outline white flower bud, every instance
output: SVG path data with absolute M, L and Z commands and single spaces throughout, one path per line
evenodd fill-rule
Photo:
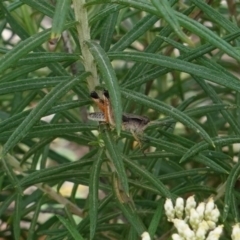
M 189 227 L 185 221 L 183 220 L 177 219 L 173 219 L 172 222 L 173 222 L 175 227 L 179 233 L 181 236 L 185 230 L 185 229 Z
M 210 198 L 206 204 L 205 209 L 205 218 L 208 219 L 208 216 L 211 215 L 212 210 L 213 210 L 215 205 L 214 204 L 213 198 Z
M 232 231 L 232 235 L 231 236 L 232 240 L 239 240 L 240 238 L 240 224 L 238 223 L 234 225 Z
M 210 232 L 207 238 L 205 239 L 208 240 L 217 240 L 219 239 L 221 234 L 222 234 L 223 229 L 223 225 L 221 225 L 219 226 Z
M 207 203 L 205 208 L 204 219 L 207 221 L 210 228 L 210 229 L 214 229 L 216 226 L 216 222 L 217 224 L 220 214 L 220 213 L 218 209 L 214 204 L 213 198 L 210 198 Z
M 196 211 L 197 211 L 199 215 L 200 221 L 202 221 L 204 217 L 205 207 L 206 204 L 203 202 L 202 202 L 197 206 Z
M 178 231 L 180 233 L 187 227 L 189 226 L 184 222 L 186 221 L 176 218 L 172 220 L 173 223 L 175 227 Z
M 173 204 L 171 200 L 172 199 L 166 199 L 164 206 L 166 217 L 167 215 L 168 221 L 172 221 L 173 217 L 174 219 L 175 211 L 173 207 Z
M 172 239 L 175 240 L 184 240 L 184 238 L 183 238 L 178 234 L 172 234 Z
M 200 222 L 200 223 L 197 230 L 196 231 L 196 239 L 199 240 L 205 240 L 205 237 L 207 232 L 209 228 L 207 223 L 205 222 L 207 221 L 204 221 Z
M 188 227 L 189 228 L 185 228 L 187 229 L 185 230 L 183 235 L 186 239 L 187 240 L 195 240 L 195 235 L 194 231 L 193 231 Z
M 203 228 L 203 230 L 204 228 L 207 233 L 210 229 L 208 224 L 204 219 L 201 223 L 200 221 L 199 227 Z
M 215 208 L 210 212 L 212 213 L 208 215 L 208 219 L 206 220 L 212 221 L 217 223 L 220 215 L 220 212 L 217 207 Z
M 212 230 L 216 228 L 216 223 L 212 221 L 206 221 L 209 227 L 209 230 Z
M 197 229 L 200 222 L 200 220 L 198 212 L 193 208 L 191 209 L 190 210 L 190 216 L 189 221 L 193 229 L 195 230 Z
M 184 202 L 183 198 L 180 198 L 180 197 L 176 199 L 175 209 L 175 213 L 178 218 L 181 219 L 183 218 Z
M 151 240 L 150 236 L 148 232 L 143 232 L 141 236 L 142 240 Z
M 190 210 L 191 208 L 195 208 L 196 206 L 196 202 L 194 198 L 194 196 L 190 196 L 186 201 L 186 204 L 185 211 L 187 218 L 190 214 Z
M 193 231 L 192 231 L 187 223 L 183 220 L 177 219 L 173 219 L 174 226 L 175 226 L 180 236 L 181 236 L 188 240 L 188 239 L 193 240 L 195 235 Z

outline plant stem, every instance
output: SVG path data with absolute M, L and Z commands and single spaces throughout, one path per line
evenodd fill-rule
M 77 25 L 77 29 L 79 41 L 81 47 L 83 62 L 86 71 L 91 72 L 91 77 L 90 75 L 87 79 L 89 91 L 93 91 L 98 84 L 99 86 L 99 81 L 97 73 L 97 68 L 92 55 L 91 54 L 85 42 L 86 41 L 90 40 L 90 28 L 88 24 L 88 15 L 86 7 L 84 6 L 85 2 L 85 0 L 73 0 L 74 11 L 75 13 L 75 18 L 78 23 Z

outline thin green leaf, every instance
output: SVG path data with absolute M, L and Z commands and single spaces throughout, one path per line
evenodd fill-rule
M 222 103 L 222 101 L 221 99 L 211 86 L 201 79 L 196 77 L 193 78 L 197 81 L 197 82 L 203 89 L 206 93 L 212 100 L 213 102 L 218 103 Z M 233 129 L 235 133 L 239 135 L 240 134 L 240 130 L 238 122 L 235 119 L 235 118 L 230 111 L 225 110 L 221 110 L 221 113 L 225 119 Z
M 35 234 L 36 224 L 37 226 L 39 214 L 40 213 L 43 202 L 45 196 L 42 196 L 38 201 L 34 210 L 34 214 L 32 220 L 31 218 L 31 223 L 28 233 L 27 240 L 32 240 L 34 238 Z
M 239 176 L 240 172 L 240 160 L 232 169 L 232 170 L 229 175 L 227 180 L 225 189 L 224 206 L 223 215 L 222 217 L 224 222 L 225 222 L 228 216 L 230 208 L 231 208 L 232 200 L 232 199 L 234 196 L 234 187 L 237 180 Z
M 91 53 L 96 61 L 102 76 L 103 81 L 105 82 L 108 89 L 110 95 L 113 112 L 114 117 L 116 126 L 116 129 L 119 136 L 121 131 L 122 115 L 122 107 L 121 100 L 120 91 L 118 83 L 116 76 L 109 59 L 103 49 L 97 44 L 91 41 L 88 41 L 87 44 Z
M 14 172 L 12 166 L 9 165 L 11 164 L 9 164 L 6 156 L 1 156 L 1 162 L 6 173 L 9 178 L 12 185 L 11 187 L 16 187 L 17 192 L 18 194 L 22 194 L 22 190 L 18 185 L 18 180 L 15 173 Z M 1 145 L 0 147 L 0 151 L 2 149 Z
M 46 177 L 53 176 L 60 173 L 73 169 L 81 168 L 81 167 L 89 165 L 93 163 L 93 160 L 91 159 L 87 159 L 89 160 L 82 160 L 75 162 L 62 164 L 56 167 L 57 166 L 46 169 L 43 169 L 30 174 L 18 182 L 19 187 L 20 186 L 24 186 L 28 185 L 32 183 L 32 181 L 36 182 L 36 179 L 41 179 Z
M 169 173 L 159 176 L 159 179 L 162 181 L 166 181 L 166 182 L 170 180 L 184 178 L 187 180 L 191 178 L 191 177 L 203 175 L 203 176 L 207 175 L 214 174 L 214 171 L 211 170 L 206 168 L 196 168 L 198 169 L 184 170 L 171 173 Z
M 98 202 L 99 182 L 99 178 L 101 167 L 103 161 L 102 152 L 103 154 L 103 149 L 100 149 L 98 153 L 98 157 L 93 165 L 90 175 L 89 192 L 89 207 L 90 227 L 90 239 L 93 239 L 94 237 L 97 225 L 98 213 Z
M 205 57 L 202 56 L 196 59 L 199 64 L 204 66 L 210 69 L 213 69 L 217 71 L 228 78 L 232 78 L 238 80 L 233 74 L 228 71 L 222 66 L 214 61 Z M 172 45 L 181 51 L 184 52 L 187 57 L 188 59 L 190 54 L 190 57 L 194 51 L 196 50 L 192 51 L 188 48 L 168 38 L 164 38 L 166 42 L 170 43 Z M 201 48 L 202 50 L 202 47 Z
M 72 0 L 58 0 L 56 3 L 54 14 L 53 18 L 51 35 L 51 39 L 59 38 L 64 29 L 64 25 L 67 17 L 67 15 L 70 9 L 71 1 Z
M 139 174 L 142 177 L 148 180 L 154 187 L 158 189 L 158 190 L 163 196 L 168 198 L 172 198 L 173 196 L 171 193 L 163 183 L 152 174 L 139 166 L 131 161 L 131 160 L 124 156 L 123 155 L 124 161 L 128 166 L 129 169 L 134 172 Z
M 143 183 L 139 181 L 135 181 L 129 180 L 129 184 L 132 186 L 136 187 L 136 189 L 138 189 L 150 192 L 155 194 L 159 194 L 159 191 L 154 187 L 150 187 L 149 185 L 145 184 L 143 184 Z
M 208 4 L 203 1 L 196 0 L 192 0 L 190 1 L 205 13 L 208 17 L 209 18 L 214 22 L 215 22 L 227 31 L 230 32 L 234 32 L 239 30 L 238 26 L 236 25 L 218 11 L 217 11 L 214 9 Z
M 87 132 L 92 130 L 96 130 L 96 126 L 92 125 L 88 125 L 76 123 L 67 123 L 63 124 L 52 124 L 33 127 L 32 128 L 24 137 L 24 139 L 26 139 L 38 137 L 54 137 L 61 136 L 66 138 L 71 136 L 71 132 Z M 80 138 L 78 135 L 78 140 L 77 142 L 87 145 L 89 141 L 93 140 L 89 137 L 82 134 Z M 5 141 L 11 137 L 11 135 L 16 131 L 7 131 L 0 135 L 0 141 Z
M 232 196 L 231 201 L 232 199 L 231 206 L 231 213 L 233 216 L 235 223 L 238 223 L 240 220 L 240 218 L 238 208 L 238 199 L 236 197 L 235 192 L 234 190 L 234 194 Z
M 187 28 L 190 32 L 191 31 L 204 39 L 208 42 L 220 49 L 227 54 L 232 57 L 239 61 L 240 59 L 240 55 L 235 49 L 235 48 L 225 41 L 212 31 L 208 29 L 208 28 L 196 21 L 181 14 L 176 13 L 179 17 L 179 21 L 183 27 Z
M 210 81 L 227 87 L 240 92 L 240 88 L 238 80 L 235 78 L 230 78 L 229 76 L 223 75 L 217 71 L 203 66 L 191 63 L 178 59 L 166 56 L 149 53 L 133 52 L 115 52 L 113 53 L 111 52 L 107 55 L 112 59 L 120 59 L 128 61 L 146 62 L 149 63 L 176 70 L 198 76 L 199 77 L 204 78 Z
M 212 194 L 216 195 L 217 191 L 216 193 L 216 188 L 212 187 L 197 185 L 198 184 L 194 185 L 191 185 L 187 184 L 187 186 L 179 188 L 174 190 L 174 193 L 177 195 L 189 194 L 195 192 L 197 194 L 201 192 L 202 193 L 206 194 L 206 196 L 210 196 Z
M 200 64 L 205 66 L 209 68 L 211 67 L 220 73 L 224 76 L 224 75 L 235 78 L 232 74 L 223 67 L 215 62 L 209 59 L 201 57 L 200 57 L 196 59 Z M 220 98 L 211 86 L 201 79 L 201 78 L 194 76 L 194 78 L 203 89 L 209 96 L 212 100 L 213 102 L 217 103 L 221 103 L 222 101 Z M 182 58 L 188 60 L 192 59 L 192 57 L 197 55 L 201 52 L 206 52 L 207 48 L 208 50 L 212 49 L 212 46 L 206 46 L 210 44 L 205 44 L 199 47 L 195 50 L 190 51 L 187 47 L 178 44 L 179 48 L 182 52 L 186 53 L 186 58 L 183 56 Z M 229 111 L 221 111 L 222 114 L 226 120 L 231 126 L 234 130 L 236 134 L 240 134 L 239 126 L 238 125 L 236 120 L 235 122 L 235 119 Z M 238 33 L 236 36 L 235 34 L 231 34 L 224 39 L 229 42 L 229 38 L 233 37 L 234 35 L 237 37 Z M 166 41 L 173 43 L 173 41 L 169 39 Z
M 40 78 L 36 79 L 30 78 L 31 79 L 18 80 L 14 82 L 14 86 L 12 82 L 0 83 L 0 93 L 1 95 L 6 94 L 23 91 L 31 90 L 35 89 L 39 89 L 56 86 L 58 84 L 65 81 L 70 80 L 70 77 L 53 77 L 49 78 Z
M 111 192 L 110 194 L 106 196 L 103 200 L 101 200 L 99 204 L 98 211 L 99 212 L 103 211 L 108 204 L 113 200 L 113 196 Z M 87 227 L 90 221 L 90 218 L 88 214 L 80 223 L 78 226 L 78 231 L 82 231 L 83 229 Z
M 12 192 L 5 200 L 1 202 L 0 209 L 0 217 L 2 217 L 2 216 L 7 210 L 10 204 L 13 203 L 16 198 L 18 193 L 16 192 Z
M 8 140 L 4 147 L 2 154 L 4 155 L 22 139 L 27 133 L 34 124 L 42 117 L 45 112 L 51 108 L 54 102 L 62 96 L 68 91 L 72 88 L 78 83 L 84 80 L 89 74 L 90 73 L 84 73 L 80 77 L 76 77 L 74 78 L 70 81 L 66 83 L 64 82 L 59 84 L 48 94 L 41 100 L 36 108 L 31 111 L 31 112 L 20 125 L 13 133 Z
M 3 72 L 18 60 L 23 57 L 29 52 L 33 50 L 35 48 L 39 46 L 44 42 L 48 40 L 50 35 L 50 29 L 48 29 L 34 35 L 21 42 L 16 46 L 8 52 L 1 58 L 0 59 L 0 72 Z M 65 29 L 72 27 L 75 23 L 76 22 L 65 25 Z
M 113 177 L 113 184 L 114 182 L 113 191 L 119 207 L 123 213 L 123 214 L 128 221 L 138 234 L 141 235 L 144 231 L 145 233 L 146 229 L 141 219 L 137 214 L 137 213 L 133 207 L 131 206 L 130 201 L 127 202 L 122 200 L 120 196 L 119 198 L 119 194 L 122 194 L 117 190 L 119 189 L 117 185 L 118 179 L 116 178 L 116 174 L 114 174 Z
M 122 157 L 121 156 L 118 148 L 115 142 L 111 133 L 107 130 L 102 135 L 106 147 L 107 153 L 107 155 L 113 163 L 116 169 L 117 174 L 122 185 L 122 187 L 125 192 L 125 194 L 129 195 L 129 191 L 128 180 L 124 166 Z
M 176 16 L 176 15 L 170 5 L 170 4 L 168 0 L 157 1 L 159 0 L 151 0 L 152 3 L 157 10 L 160 14 L 172 28 L 174 31 L 179 37 L 179 38 L 188 43 L 192 43 L 191 42 L 181 29 L 180 25 Z
M 54 183 L 54 182 L 58 183 L 63 181 L 63 180 L 79 184 L 84 183 L 89 185 L 89 181 L 84 181 L 83 178 L 87 178 L 89 176 L 90 172 L 88 171 L 83 171 L 79 170 L 77 171 L 72 170 L 62 173 L 55 174 L 51 176 L 47 176 L 41 177 L 37 179 L 33 179 L 30 181 L 28 181 L 28 186 L 40 183 Z M 111 174 L 103 174 L 103 176 L 107 176 Z M 81 177 L 81 180 L 75 180 L 79 177 Z M 108 188 L 101 187 L 103 188 L 101 189 L 108 190 Z
M 200 152 L 209 148 L 209 143 L 203 142 L 201 142 L 196 144 L 187 151 L 181 159 L 180 162 L 181 163 L 185 161 L 189 158 L 199 153 Z M 222 136 L 220 137 L 212 138 L 213 143 L 218 146 L 222 146 L 231 144 L 238 143 L 240 142 L 240 137 L 236 136 Z
M 7 73 L 1 77 L 0 82 L 4 83 L 5 82 L 9 82 L 15 80 L 20 77 L 22 76 L 26 76 L 26 74 L 27 74 L 42 68 L 45 67 L 45 64 L 37 64 L 35 65 L 28 66 L 23 66 L 19 68 L 15 68 L 14 71 Z
M 151 221 L 148 228 L 148 231 L 151 237 L 154 238 L 155 232 L 156 234 L 157 229 L 159 226 L 159 224 L 163 215 L 163 209 L 164 201 L 165 200 L 161 199 L 158 204 L 158 205 L 157 209 L 156 209 Z
M 32 147 L 30 148 L 28 152 L 25 153 L 21 160 L 21 165 L 25 163 L 28 160 L 26 159 L 30 159 L 31 156 L 40 150 L 41 150 L 47 145 L 55 139 L 55 137 L 48 137 L 50 138 L 45 138 L 41 140 Z
M 81 235 L 71 223 L 61 216 L 57 215 L 57 217 L 65 227 L 73 238 L 73 239 L 78 240 L 84 240 L 84 239 Z
M 140 85 L 155 78 L 159 77 L 171 71 L 171 69 L 167 68 L 163 68 L 155 67 L 142 76 L 138 76 L 133 78 L 129 77 L 127 79 L 123 85 L 121 85 L 129 89 L 133 88 L 135 86 Z M 191 55 L 190 52 L 186 54 L 181 55 L 176 59 L 181 59 L 187 61 L 191 61 L 215 49 L 215 47 L 210 44 L 205 44 L 201 46 L 196 48 L 196 49 L 191 51 Z M 226 41 L 230 41 L 240 36 L 240 32 L 236 32 L 238 33 L 231 34 L 225 37 L 224 40 Z M 204 81 L 200 78 L 199 77 L 199 81 L 203 82 Z M 142 63 L 143 66 L 146 66 L 146 63 Z M 161 37 L 161 39 L 166 39 L 163 37 Z M 183 50 L 183 48 L 180 49 Z
M 153 146 L 163 149 L 169 152 L 177 154 L 178 156 L 182 156 L 187 152 L 187 148 L 184 148 L 178 145 L 167 142 L 158 138 L 158 139 L 151 137 L 145 137 L 147 141 L 148 140 L 149 140 Z M 216 163 L 211 159 L 201 154 L 198 154 L 200 155 L 194 157 L 194 160 L 205 165 L 218 172 L 228 174 L 228 171 L 226 170 L 218 164 Z
M 109 52 L 113 52 L 120 51 L 124 50 L 126 48 L 136 40 L 147 31 L 149 30 L 149 28 L 153 26 L 158 20 L 158 19 L 156 16 L 148 15 L 142 19 L 129 31 L 118 41 L 113 45 Z
M 168 139 L 175 143 L 180 144 L 180 145 L 185 147 L 188 148 L 192 147 L 192 146 L 196 143 L 192 141 L 180 136 L 176 136 L 176 135 L 160 129 L 156 130 Z
M 21 221 L 21 216 L 23 208 L 22 207 L 22 193 L 18 193 L 16 196 L 15 203 L 15 210 L 13 216 L 13 225 L 14 235 L 15 239 L 20 239 L 20 233 L 21 225 L 20 227 Z
M 115 26 L 117 21 L 118 16 L 118 12 L 113 12 L 115 13 L 111 13 L 106 19 L 104 24 L 102 34 L 101 32 L 100 42 L 100 46 L 107 52 L 109 49 L 111 45 L 113 37 L 113 34 L 115 30 Z
M 23 5 L 23 3 L 19 1 L 16 2 L 10 3 L 9 3 L 8 7 L 7 7 L 9 11 L 13 11 Z
M 14 127 L 19 126 L 19 125 L 32 110 L 28 110 L 26 111 L 25 111 L 15 114 L 12 116 L 0 122 L 0 132 L 3 132 Z M 76 101 L 63 102 L 63 103 L 53 106 L 50 110 L 46 112 L 43 116 L 48 116 L 48 115 L 57 113 L 65 111 L 70 109 L 79 107 L 84 106 L 92 102 L 89 101 L 80 101 L 76 100 Z
M 212 31 L 200 23 L 190 18 L 179 12 L 175 11 L 175 15 L 176 15 L 180 25 L 181 26 L 201 37 L 223 51 L 237 60 L 240 61 L 240 54 L 236 52 L 236 50 L 229 44 L 223 40 Z M 134 0 L 118 0 L 118 3 L 127 6 L 132 7 L 154 14 L 158 16 L 159 12 L 149 3 L 145 1 L 141 0 L 136 1 Z M 108 0 L 110 1 L 105 1 L 108 2 L 114 2 L 114 0 Z M 98 3 L 95 1 L 91 2 L 94 3 Z
M 37 10 L 45 15 L 50 16 L 48 17 L 53 17 L 54 13 L 54 6 L 49 3 L 48 1 L 44 0 L 38 1 L 40 0 L 20 0 L 25 4 L 26 4 L 30 6 L 34 9 L 38 9 Z
M 21 42 L 15 47 L 0 58 L 0 72 L 3 72 L 18 60 L 22 57 L 23 57 L 29 52 L 35 48 L 40 45 L 44 42 L 47 41 L 50 35 L 50 30 L 45 30 L 41 32 L 40 32 L 29 38 L 24 41 Z
M 105 6 L 99 11 L 94 15 L 90 16 L 89 23 L 92 25 L 98 22 L 99 22 L 107 17 L 111 14 L 120 10 L 125 7 L 117 4 L 110 4 L 112 5 Z M 88 4 L 88 3 L 86 3 L 85 5 L 87 8 Z
M 12 29 L 12 31 L 16 33 L 21 39 L 21 40 L 25 40 L 29 38 L 30 38 L 30 36 L 27 31 L 23 28 L 21 24 L 19 24 L 19 20 L 14 18 L 7 10 L 5 10 L 6 16 L 6 18 Z M 54 62 L 56 63 L 48 63 L 47 66 L 55 75 L 61 75 L 66 76 L 64 75 L 69 75 L 67 71 L 58 63 Z M 32 50 L 35 52 L 44 52 L 45 50 L 43 47 L 39 46 L 35 48 Z M 47 2 L 45 1 L 41 1 L 40 5 L 44 3 L 44 7 L 48 6 L 48 10 L 50 10 L 52 6 Z M 34 6 L 34 2 L 36 5 L 40 4 L 35 1 L 30 1 Z M 27 14 L 28 19 L 30 19 L 30 18 L 26 12 L 25 15 Z M 32 32 L 35 32 L 37 30 L 32 30 Z M 40 11 L 44 8 L 42 8 L 38 11 L 42 12 Z
M 78 60 L 79 60 L 79 54 L 62 53 L 58 53 L 40 52 L 36 52 L 32 53 L 29 53 L 28 55 L 23 58 L 19 59 L 19 60 L 17 63 L 18 66 L 36 64 L 40 64 L 44 63 L 47 65 L 52 62 L 56 63 L 57 62 L 68 62 L 66 61 L 74 62 Z

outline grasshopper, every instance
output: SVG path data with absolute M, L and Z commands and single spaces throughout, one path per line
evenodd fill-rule
M 89 113 L 88 115 L 88 119 L 95 121 L 104 122 L 108 123 L 111 127 L 115 128 L 115 123 L 110 100 L 109 94 L 107 90 L 103 90 L 103 98 L 100 98 L 98 94 L 94 91 L 89 94 L 92 99 L 97 105 L 101 112 L 97 112 Z M 122 118 L 122 129 L 128 131 L 130 131 L 137 142 L 138 142 L 141 148 L 141 142 L 139 138 L 139 135 L 143 134 L 143 132 L 148 125 L 150 121 L 147 117 L 127 113 L 123 113 Z

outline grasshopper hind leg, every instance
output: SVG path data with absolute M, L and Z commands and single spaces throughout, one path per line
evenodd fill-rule
M 144 155 L 145 157 L 146 155 L 144 151 L 143 144 L 144 140 L 145 141 L 142 137 L 142 134 L 144 133 L 139 134 L 139 132 L 137 133 L 136 131 L 132 130 L 130 130 L 131 133 L 134 138 L 138 144 L 141 151 Z

